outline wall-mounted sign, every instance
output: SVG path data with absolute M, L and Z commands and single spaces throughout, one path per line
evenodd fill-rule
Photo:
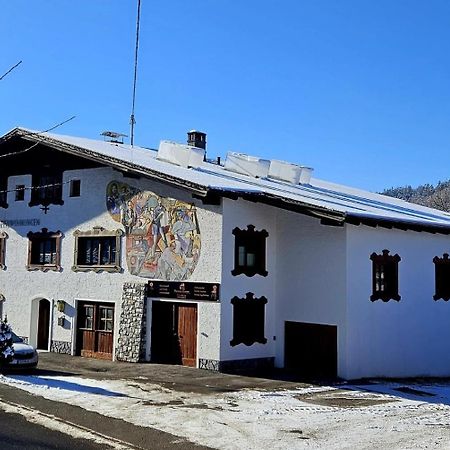
M 33 219 L 8 219 L 4 220 L 0 219 L 0 228 L 4 228 L 18 226 L 28 226 L 26 227 L 33 226 L 40 226 L 40 219 L 35 218 Z
M 184 300 L 207 301 L 219 301 L 219 293 L 220 283 L 207 283 L 185 282 L 150 281 L 149 280 L 147 295 L 150 297 L 166 298 Z

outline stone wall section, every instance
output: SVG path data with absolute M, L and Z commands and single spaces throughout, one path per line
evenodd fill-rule
M 117 344 L 115 353 L 117 361 L 136 362 L 145 361 L 146 339 L 146 323 L 147 319 L 146 314 L 146 284 L 136 283 L 125 283 L 123 286 L 121 310 Z
M 71 342 L 64 341 L 52 340 L 51 342 L 50 351 L 52 352 L 66 354 L 71 354 Z

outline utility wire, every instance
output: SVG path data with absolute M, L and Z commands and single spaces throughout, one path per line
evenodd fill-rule
M 77 116 L 73 116 L 45 130 L 38 132 L 25 132 L 25 133 L 21 135 L 21 137 L 32 136 L 38 136 L 49 131 L 51 131 L 61 126 L 74 119 Z M 11 156 L 16 155 L 22 154 L 29 151 L 38 145 L 43 141 L 39 139 L 39 141 L 26 148 L 26 149 L 15 152 L 7 153 L 9 154 L 0 155 L 0 159 L 3 158 Z M 0 143 L 3 143 L 12 138 L 14 136 L 11 136 L 6 139 L 2 140 L 0 140 Z
M 0 77 L 0 82 L 4 78 L 17 67 L 22 63 L 22 60 L 21 60 L 13 66 L 5 73 Z
M 22 187 L 9 190 L 0 190 L 0 194 L 4 194 L 6 193 L 23 191 L 30 190 L 37 190 L 50 187 L 60 186 L 68 184 L 73 180 L 69 180 L 64 182 L 59 183 L 55 183 L 43 185 L 33 186 L 24 186 Z
M 130 141 L 132 147 L 134 144 L 134 127 L 136 122 L 135 119 L 135 108 L 136 90 L 137 80 L 138 58 L 139 39 L 140 23 L 140 18 L 141 0 L 138 0 L 137 10 L 136 33 L 135 55 L 134 60 L 134 75 L 133 86 L 132 105 L 132 109 L 130 119 L 131 130 L 130 135 L 131 136 Z

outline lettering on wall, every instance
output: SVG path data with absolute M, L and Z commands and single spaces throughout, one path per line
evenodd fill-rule
M 0 228 L 4 228 L 18 226 L 22 226 L 26 227 L 33 226 L 40 226 L 40 219 L 35 218 L 33 219 L 8 219 L 6 220 L 0 219 Z
M 128 268 L 131 274 L 147 278 L 180 281 L 188 279 L 194 270 L 200 256 L 201 238 L 196 209 L 194 205 L 170 198 L 161 197 L 150 191 L 142 191 L 127 184 L 112 180 L 107 186 L 106 199 L 107 208 L 113 219 L 124 226 L 126 237 L 126 256 Z

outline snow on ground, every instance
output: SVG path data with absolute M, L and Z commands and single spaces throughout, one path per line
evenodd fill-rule
M 137 425 L 151 427 L 190 439 L 196 443 L 219 449 L 379 449 L 416 449 L 429 448 L 450 449 L 450 384 L 422 384 L 374 383 L 362 386 L 314 387 L 274 391 L 250 390 L 209 395 L 174 391 L 158 385 L 134 380 L 98 380 L 69 376 L 0 376 L 0 382 L 52 400 L 69 403 L 108 416 L 122 419 Z

